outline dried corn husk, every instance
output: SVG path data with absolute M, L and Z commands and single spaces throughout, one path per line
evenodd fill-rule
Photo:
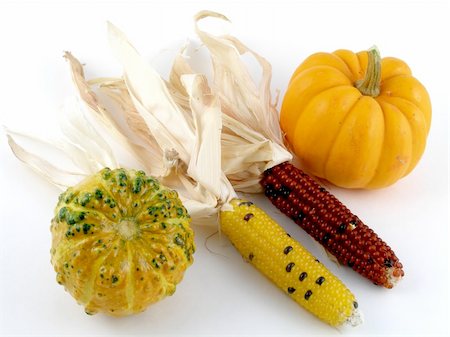
M 213 195 L 217 200 L 216 204 L 221 204 L 226 202 L 235 195 L 228 181 L 222 172 L 220 159 L 221 153 L 220 141 L 221 127 L 221 110 L 217 99 L 211 94 L 204 75 L 193 74 L 180 76 L 180 80 L 189 98 L 190 111 L 186 111 L 176 103 L 169 91 L 165 81 L 147 64 L 127 40 L 124 34 L 110 23 L 108 29 L 109 39 L 113 52 L 124 68 L 124 80 L 135 107 L 164 153 L 171 153 L 179 162 L 178 166 L 186 169 L 187 177 L 193 180 L 197 195 L 196 200 L 200 200 L 203 196 Z
M 209 11 L 201 11 L 195 17 L 195 30 L 211 55 L 213 76 L 212 91 L 219 98 L 223 115 L 222 144 L 222 168 L 236 190 L 244 192 L 260 192 L 261 188 L 259 184 L 260 176 L 266 169 L 292 159 L 292 155 L 285 148 L 278 119 L 277 102 L 273 102 L 270 90 L 271 67 L 268 61 L 248 48 L 237 39 L 231 36 L 215 36 L 200 29 L 197 22 L 207 17 L 213 17 L 228 21 L 224 15 Z M 175 59 L 170 79 L 170 84 L 180 98 L 184 93 L 180 85 L 180 75 L 193 72 L 186 59 L 182 57 L 183 51 Z M 262 77 L 259 83 L 255 83 L 240 55 L 250 52 L 262 69 Z
M 67 51 L 64 56 L 69 63 L 70 67 L 72 80 L 76 90 L 76 94 L 84 104 L 84 108 L 94 117 L 107 128 L 118 141 L 129 151 L 133 153 L 138 161 L 143 165 L 145 169 L 157 176 L 163 176 L 168 173 L 168 169 L 158 161 L 151 160 L 155 157 L 161 157 L 162 153 L 160 149 L 140 116 L 135 109 L 123 80 L 116 78 L 107 78 L 97 79 L 91 83 L 86 81 L 81 63 Z M 101 85 L 102 91 L 107 98 L 96 94 L 92 88 L 96 84 Z M 117 116 L 121 115 L 127 120 L 127 124 L 119 123 Z M 80 117 L 80 113 L 75 113 L 76 116 Z
M 124 67 L 124 76 L 119 78 L 109 77 L 85 80 L 82 65 L 69 53 L 64 54 L 70 65 L 72 78 L 76 91 L 76 98 L 64 109 L 67 116 L 62 127 L 65 138 L 54 143 L 54 147 L 66 150 L 80 173 L 65 171 L 53 163 L 27 151 L 15 142 L 13 133 L 9 133 L 11 147 L 19 158 L 28 163 L 47 177 L 59 177 L 51 181 L 61 186 L 71 185 L 75 176 L 87 175 L 104 166 L 114 167 L 127 166 L 119 162 L 111 149 L 115 147 L 96 130 L 103 127 L 151 174 L 155 176 L 168 186 L 177 190 L 193 217 L 209 217 L 235 195 L 229 179 L 237 190 L 247 192 L 260 192 L 259 177 L 267 169 L 291 158 L 291 154 L 284 148 L 276 108 L 276 103 L 272 103 L 270 90 L 271 68 L 268 62 L 231 36 L 216 37 L 196 27 L 197 34 L 211 53 L 213 69 L 213 82 L 210 90 L 204 76 L 195 73 L 183 56 L 184 50 L 176 57 L 169 80 L 165 82 L 155 70 L 150 67 L 130 44 L 123 33 L 112 24 L 108 24 L 108 35 L 113 52 Z M 262 68 L 262 80 L 255 84 L 240 55 L 247 52 L 253 55 Z M 219 13 L 203 11 L 195 16 L 196 22 L 209 16 L 228 20 Z M 88 127 L 90 123 L 97 126 Z
M 32 167 L 59 187 L 64 188 L 73 184 L 102 167 L 128 167 L 119 161 L 108 139 L 98 131 L 102 127 L 107 127 L 110 132 L 121 145 L 132 152 L 136 158 L 140 160 L 149 173 L 161 180 L 163 184 L 178 191 L 183 202 L 196 223 L 217 223 L 214 215 L 236 195 L 221 168 L 221 152 L 220 141 L 222 124 L 219 100 L 211 94 L 206 77 L 197 74 L 179 75 L 179 90 L 183 90 L 182 100 L 185 104 L 178 105 L 167 84 L 141 57 L 117 28 L 110 23 L 107 29 L 112 50 L 124 67 L 124 78 L 103 78 L 86 81 L 81 64 L 72 54 L 66 52 L 65 57 L 69 62 L 76 95 L 70 102 L 63 110 L 64 114 L 62 129 L 65 137 L 59 140 L 46 142 L 31 137 L 27 139 L 36 143 L 42 143 L 57 150 L 66 151 L 79 172 L 72 173 L 58 167 L 54 158 L 45 158 L 41 152 L 34 153 L 17 144 L 18 133 L 7 130 L 10 145 L 17 157 Z M 120 116 L 126 123 L 119 123 Z
M 68 186 L 76 184 L 87 175 L 81 170 L 78 172 L 62 168 L 53 161 L 45 158 L 43 155 L 39 155 L 27 150 L 17 142 L 17 138 L 31 142 L 36 146 L 53 151 L 56 151 L 63 155 L 65 147 L 61 142 L 40 139 L 32 136 L 10 130 L 5 127 L 5 131 L 8 141 L 8 143 L 12 151 L 17 158 L 29 166 L 40 175 L 44 177 L 48 181 L 61 189 L 64 189 Z M 68 157 L 66 160 L 70 160 Z
M 117 167 L 118 163 L 110 146 L 90 123 L 87 118 L 88 107 L 82 96 L 74 96 L 66 99 L 61 110 L 64 117 L 61 121 L 62 138 L 57 140 L 46 140 L 6 129 L 6 132 L 10 146 L 16 156 L 46 178 L 50 182 L 63 189 L 76 183 L 83 178 L 105 167 Z M 39 154 L 29 150 L 18 144 L 19 139 L 24 140 L 34 148 L 38 148 Z M 70 165 L 70 161 L 76 169 L 75 171 L 65 168 Z

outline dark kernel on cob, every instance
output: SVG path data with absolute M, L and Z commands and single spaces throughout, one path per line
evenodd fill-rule
M 312 292 L 311 290 L 307 290 L 307 291 L 304 296 L 305 300 L 309 300 L 310 296 L 311 298 Z
M 345 223 L 343 223 L 338 227 L 337 232 L 337 233 L 342 234 L 344 234 L 345 233 L 347 228 L 347 224 Z
M 245 221 L 249 221 L 249 220 L 255 216 L 253 215 L 255 214 L 249 213 L 245 215 L 244 218 Z
M 303 280 L 307 277 L 307 273 L 306 272 L 302 272 L 299 276 L 299 281 L 305 281 Z
M 317 241 L 320 243 L 344 265 L 347 265 L 376 284 L 388 288 L 392 288 L 396 282 L 404 276 L 402 265 L 390 247 L 333 195 L 304 172 L 286 161 L 265 171 L 260 182 L 265 194 L 278 209 L 292 219 Z
M 291 263 L 288 263 L 285 269 L 286 269 L 286 272 L 291 272 L 293 267 L 295 266 L 295 263 L 293 262 L 289 262 Z
M 293 250 L 293 247 L 292 246 L 288 246 L 284 249 L 283 253 L 284 251 L 284 255 L 285 253 L 286 255 Z
M 316 280 L 316 284 L 321 285 L 322 285 L 325 280 L 326 279 L 322 276 L 321 276 Z

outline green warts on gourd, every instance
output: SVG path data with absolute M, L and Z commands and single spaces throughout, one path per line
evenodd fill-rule
M 79 303 L 86 307 L 86 312 L 90 314 L 101 312 L 117 316 L 127 315 L 144 310 L 148 305 L 174 293 L 176 284 L 180 282 L 187 267 L 193 262 L 192 257 L 195 249 L 189 216 L 176 192 L 161 185 L 155 178 L 147 176 L 141 171 L 118 169 L 114 170 L 104 169 L 75 186 L 69 188 L 60 195 L 51 227 L 52 237 L 51 261 L 57 273 L 57 282 L 63 285 Z

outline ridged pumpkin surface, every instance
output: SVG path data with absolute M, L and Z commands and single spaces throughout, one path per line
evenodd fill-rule
M 185 270 L 193 261 L 192 256 L 194 249 L 193 232 L 190 227 L 190 218 L 178 197 L 177 193 L 163 186 L 154 178 L 146 176 L 144 172 L 120 169 L 115 170 L 105 169 L 68 189 L 60 196 L 51 225 L 52 240 L 51 261 L 57 274 L 57 280 L 80 304 L 84 305 L 87 313 L 92 314 L 100 312 L 116 316 L 123 316 L 143 311 L 152 303 L 174 293 L 177 284 L 182 280 Z
M 346 50 L 338 50 L 332 53 L 317 53 L 310 56 L 297 68 L 292 77 L 283 101 L 280 123 L 290 145 L 308 172 L 342 187 L 351 188 L 378 188 L 388 186 L 409 173 L 416 165 L 424 151 L 431 120 L 431 103 L 426 89 L 411 73 L 410 69 L 406 63 L 396 58 L 388 57 L 382 59 L 378 85 L 379 93 L 372 95 L 366 94 L 358 89 L 357 83 L 363 80 L 366 76 L 369 55 L 367 51 L 356 53 Z

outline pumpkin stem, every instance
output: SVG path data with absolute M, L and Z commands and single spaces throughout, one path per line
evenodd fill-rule
M 378 48 L 375 46 L 368 50 L 368 63 L 365 76 L 362 80 L 355 81 L 356 88 L 364 95 L 375 97 L 379 95 L 380 91 L 381 73 L 381 59 L 380 54 Z

